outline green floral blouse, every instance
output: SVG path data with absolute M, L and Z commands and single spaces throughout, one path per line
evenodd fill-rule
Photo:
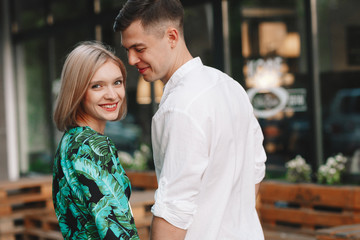
M 64 239 L 135 239 L 139 239 L 129 204 L 129 199 L 131 192 L 131 188 L 129 180 L 120 164 L 115 146 L 109 138 L 100 134 L 88 127 L 77 127 L 65 132 L 59 145 L 54 159 L 53 188 L 53 199 L 55 210 Z

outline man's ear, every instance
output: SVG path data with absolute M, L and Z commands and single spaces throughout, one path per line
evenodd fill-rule
M 166 35 L 170 44 L 171 48 L 177 47 L 176 46 L 178 43 L 179 39 L 180 35 L 179 37 L 179 32 L 176 28 L 172 27 L 169 27 L 167 30 Z

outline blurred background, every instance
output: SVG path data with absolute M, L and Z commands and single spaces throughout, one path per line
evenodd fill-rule
M 285 163 L 299 154 L 315 169 L 330 156 L 341 152 L 349 158 L 345 177 L 348 182 L 360 182 L 360 14 L 360 1 L 354 0 L 182 0 L 185 10 L 185 37 L 192 56 L 200 56 L 204 64 L 220 69 L 230 75 L 247 90 L 265 137 L 264 144 L 268 156 L 267 178 L 281 178 L 286 172 Z M 52 118 L 54 103 L 59 90 L 60 73 L 66 56 L 77 42 L 87 40 L 98 40 L 112 46 L 118 55 L 126 64 L 128 72 L 127 86 L 128 114 L 123 121 L 109 123 L 105 132 L 115 142 L 124 165 L 135 170 L 153 170 L 150 133 L 151 119 L 156 110 L 161 97 L 163 85 L 159 80 L 152 84 L 144 82 L 134 67 L 128 65 L 125 51 L 121 47 L 120 34 L 112 31 L 113 21 L 124 1 L 114 0 L 1 0 L 0 11 L 0 180 L 15 180 L 21 177 L 51 173 L 53 157 L 59 140 L 62 134 L 56 130 Z

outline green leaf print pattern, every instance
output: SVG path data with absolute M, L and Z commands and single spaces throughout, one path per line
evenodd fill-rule
M 139 239 L 132 214 L 129 205 L 129 199 L 131 192 L 131 188 L 129 180 L 120 164 L 115 146 L 109 138 L 98 133 L 88 127 L 77 127 L 71 129 L 65 133 L 59 145 L 54 159 L 53 176 L 53 200 L 56 214 L 58 218 L 61 231 L 65 239 L 130 239 L 134 240 Z

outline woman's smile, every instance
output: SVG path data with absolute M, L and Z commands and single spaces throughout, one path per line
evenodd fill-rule
M 103 108 L 107 111 L 111 111 L 111 112 L 116 110 L 118 105 L 118 103 L 115 103 L 111 104 L 102 104 L 99 106 Z

